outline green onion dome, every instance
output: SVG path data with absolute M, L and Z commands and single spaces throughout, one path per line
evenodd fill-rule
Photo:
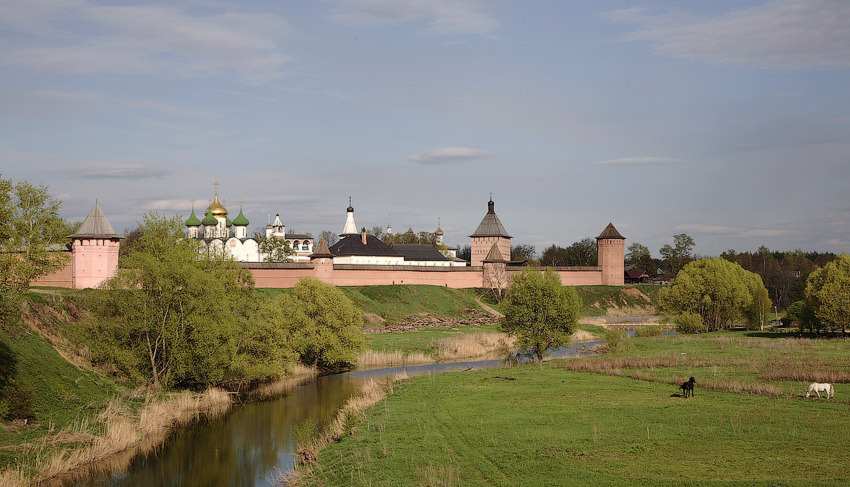
M 228 218 L 226 218 L 226 225 L 227 227 L 231 227 L 233 224 L 233 222 Z
M 191 214 L 190 216 L 185 223 L 185 226 L 190 227 L 197 227 L 201 225 L 201 220 L 199 220 L 195 214 L 194 209 L 193 209 Z
M 233 224 L 237 226 L 247 226 L 249 225 L 249 221 L 247 219 L 244 215 L 241 208 L 240 207 L 240 212 L 238 216 L 233 220 Z
M 207 212 L 206 216 L 205 217 L 201 222 L 203 225 L 207 226 L 211 225 L 214 226 L 218 224 L 218 220 L 215 218 L 211 212 Z

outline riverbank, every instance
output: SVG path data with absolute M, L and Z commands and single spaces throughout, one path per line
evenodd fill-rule
M 318 463 L 301 485 L 560 485 L 714 485 L 725 483 L 755 485 L 840 485 L 850 481 L 845 467 L 850 438 L 836 433 L 850 428 L 849 365 L 843 359 L 850 351 L 847 340 L 808 340 L 779 336 L 768 338 L 755 333 L 727 332 L 697 336 L 668 336 L 633 339 L 617 354 L 564 360 L 507 369 L 446 373 L 409 379 L 368 412 L 352 436 L 327 446 L 320 454 Z M 821 379 L 834 381 L 838 400 L 803 399 L 808 382 Z M 696 397 L 684 399 L 676 386 L 691 376 L 696 376 Z

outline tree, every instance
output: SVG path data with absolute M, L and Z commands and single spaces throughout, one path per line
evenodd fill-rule
M 291 293 L 283 294 L 276 298 L 277 305 L 284 315 L 282 321 L 292 335 L 293 345 L 305 363 L 327 367 L 338 367 L 354 363 L 358 352 L 362 350 L 365 342 L 361 329 L 363 323 L 362 312 L 339 289 L 314 279 L 304 278 L 293 289 Z
M 328 246 L 331 246 L 339 241 L 339 236 L 334 232 L 325 230 L 320 233 L 320 238 L 324 238 Z
M 533 351 L 540 362 L 549 349 L 568 344 L 577 324 L 581 304 L 576 291 L 571 287 L 563 286 L 558 275 L 550 269 L 542 273 L 526 267 L 523 271 L 513 277 L 513 281 L 507 291 L 507 295 L 501 306 L 503 313 L 502 326 L 509 334 L 517 337 L 519 346 Z
M 714 331 L 723 328 L 740 316 L 748 316 L 757 321 L 759 309 L 763 310 L 771 306 L 760 277 L 744 269 L 739 265 L 720 258 L 697 260 L 686 265 L 667 288 L 661 291 L 660 302 L 663 309 L 674 314 L 690 313 L 699 314 L 710 331 Z M 763 308 L 752 307 L 756 295 L 757 305 Z
M 21 295 L 28 290 L 31 281 L 59 269 L 68 262 L 67 252 L 52 252 L 51 247 L 68 242 L 67 236 L 73 232 L 73 227 L 58 215 L 61 202 L 50 197 L 46 186 L 35 186 L 25 181 L 15 183 L 0 176 L 0 213 L 4 219 L 0 227 L 0 320 L 19 314 L 19 300 Z
M 537 256 L 536 249 L 534 245 L 526 244 L 521 244 L 523 245 L 511 246 L 511 252 L 510 259 L 516 261 L 520 261 L 524 260 L 529 261 L 535 261 Z
M 183 226 L 179 216 L 170 219 L 155 213 L 146 213 L 140 226 L 142 235 L 136 245 L 123 261 L 116 277 L 106 282 L 107 291 L 91 298 L 98 318 L 89 330 L 90 337 L 98 344 L 92 348 L 94 362 L 110 362 L 132 379 L 148 381 L 156 388 L 180 387 L 201 388 L 247 379 L 236 370 L 246 371 L 251 359 L 239 355 L 250 354 L 257 347 L 245 335 L 258 336 L 264 333 L 250 333 L 257 323 L 247 318 L 256 307 L 256 298 L 250 273 L 225 257 L 200 253 L 198 240 L 183 238 Z M 254 362 L 268 359 L 260 356 Z
M 842 254 L 823 267 L 812 272 L 808 277 L 805 294 L 807 303 L 820 323 L 831 330 L 839 330 L 844 332 L 850 322 L 850 255 Z
M 645 246 L 637 242 L 633 242 L 628 248 L 628 251 L 625 257 L 625 262 L 630 265 L 634 265 L 652 275 L 657 272 L 657 268 L 653 259 L 652 259 L 650 250 Z
M 597 245 L 595 240 L 590 238 L 585 238 L 572 244 L 564 250 L 565 265 L 570 266 L 596 266 L 598 262 L 597 251 Z
M 556 267 L 565 265 L 564 249 L 553 244 L 545 249 L 541 257 L 541 263 L 543 266 Z
M 261 236 L 258 241 L 258 246 L 260 255 L 264 255 L 267 262 L 292 262 L 291 256 L 296 253 L 292 248 L 289 242 L 281 238 L 273 236 Z
M 695 244 L 693 238 L 688 235 L 683 233 L 674 236 L 674 244 L 672 247 L 668 244 L 663 246 L 660 250 L 663 259 L 669 273 L 675 275 L 692 259 L 692 250 Z
M 384 235 L 384 228 L 380 226 L 373 226 L 372 228 L 367 231 L 367 233 L 372 235 L 381 240 Z
M 471 246 L 468 244 L 458 246 L 457 254 L 457 258 L 462 259 L 468 262 L 472 261 L 471 260 Z

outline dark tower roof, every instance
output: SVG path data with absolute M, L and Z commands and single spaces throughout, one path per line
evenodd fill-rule
M 96 201 L 95 205 L 86 218 L 78 231 L 74 234 L 69 236 L 71 238 L 122 238 L 116 233 Z
M 470 237 L 500 237 L 511 238 L 500 221 L 494 210 L 494 203 L 491 199 L 488 203 L 488 211 L 476 230 Z
M 324 238 L 320 238 L 320 239 L 313 252 L 310 257 L 311 259 L 324 258 L 330 258 L 335 257 L 330 251 Z
M 598 237 L 595 238 L 600 239 L 620 239 L 625 240 L 625 237 L 622 236 L 613 225 L 612 223 L 609 223 Z

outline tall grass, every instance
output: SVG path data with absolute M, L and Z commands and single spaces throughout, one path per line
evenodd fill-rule
M 366 410 L 380 401 L 393 392 L 396 383 L 409 377 L 403 372 L 394 376 L 381 380 L 369 380 L 362 384 L 357 394 L 349 399 L 337 412 L 336 416 L 324 430 L 315 434 L 311 440 L 309 436 L 303 433 L 299 435 L 299 444 L 295 459 L 299 462 L 296 470 L 280 476 L 272 482 L 276 485 L 295 487 L 301 485 L 301 480 L 310 476 L 313 463 L 318 459 L 319 452 L 328 444 L 350 434 L 355 424 L 360 422 Z M 308 430 L 309 426 L 302 426 L 301 429 Z
M 135 413 L 123 399 L 114 399 L 100 415 L 104 431 L 102 435 L 91 435 L 88 421 L 80 421 L 51 437 L 44 437 L 37 444 L 31 445 L 26 453 L 27 463 L 0 476 L 0 484 L 14 486 L 40 482 L 66 476 L 72 477 L 82 469 L 97 463 L 99 468 L 106 468 L 115 471 L 124 469 L 137 453 L 147 451 L 161 444 L 173 428 L 191 423 L 202 416 L 217 417 L 228 411 L 232 403 L 231 395 L 224 391 L 214 388 L 198 394 L 186 391 L 167 395 L 163 398 L 148 397 L 144 405 Z M 57 437 L 87 438 L 83 447 L 56 449 Z M 37 472 L 27 476 L 22 472 Z
M 504 355 L 515 347 L 515 338 L 502 333 L 475 333 L 460 336 L 441 339 L 436 344 L 437 349 L 436 354 L 439 360 L 443 361 L 470 358 L 475 358 L 498 354 Z
M 437 359 L 421 352 L 413 352 L 405 353 L 399 350 L 389 351 L 384 351 L 366 350 L 357 357 L 356 362 L 357 367 L 366 369 L 399 366 L 434 363 Z

